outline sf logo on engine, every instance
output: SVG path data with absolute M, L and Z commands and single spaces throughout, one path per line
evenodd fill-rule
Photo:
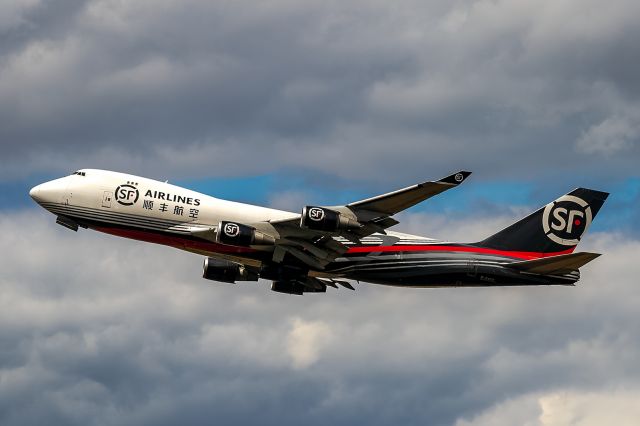
M 118 203 L 126 206 L 130 206 L 136 203 L 139 197 L 139 193 L 138 189 L 134 186 L 130 184 L 124 184 L 117 187 L 115 193 L 115 198 Z
M 544 231 L 548 238 L 559 244 L 567 246 L 572 246 L 577 245 L 581 236 L 590 225 L 592 218 L 592 214 L 591 209 L 587 202 L 578 197 L 570 195 L 566 195 L 545 206 L 543 214 L 542 223 Z
M 320 221 L 324 219 L 325 213 L 323 209 L 316 207 L 312 207 L 314 208 L 309 209 L 308 216 L 311 220 L 316 221 Z
M 223 231 L 228 237 L 233 237 L 231 238 L 238 236 L 240 229 L 238 225 L 234 223 L 226 223 L 224 226 Z

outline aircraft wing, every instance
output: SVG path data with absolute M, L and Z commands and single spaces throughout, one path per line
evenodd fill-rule
M 417 184 L 396 191 L 348 204 L 344 207 L 354 212 L 357 217 L 367 220 L 370 215 L 381 215 L 390 216 L 413 206 L 429 198 L 454 187 L 462 183 L 472 172 L 461 171 L 436 181 L 431 181 Z
M 354 243 L 359 243 L 360 239 L 377 232 L 385 235 L 385 229 L 399 223 L 392 216 L 431 197 L 461 184 L 472 173 L 465 171 L 461 171 L 436 181 L 424 182 L 374 197 L 355 202 L 342 206 L 318 207 L 308 206 L 304 208 L 302 214 L 284 220 L 270 221 L 269 223 L 278 233 L 280 238 L 276 240 L 273 256 L 274 262 L 282 262 L 287 253 L 315 269 L 322 270 L 329 263 L 347 251 L 349 247 L 333 238 L 341 237 Z M 321 215 L 324 222 L 313 222 Z

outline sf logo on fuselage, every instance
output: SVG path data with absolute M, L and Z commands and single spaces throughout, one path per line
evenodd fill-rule
M 309 209 L 308 215 L 311 220 L 316 221 L 320 221 L 324 218 L 325 214 L 324 210 L 320 208 L 316 207 L 312 207 L 314 208 Z
M 115 198 L 118 203 L 126 206 L 130 206 L 136 203 L 139 197 L 139 193 L 138 189 L 134 186 L 130 184 L 124 184 L 119 186 L 118 186 L 115 192 Z
M 234 223 L 226 223 L 223 230 L 225 234 L 229 237 L 235 237 L 239 235 L 240 229 L 238 225 Z
M 592 218 L 592 214 L 591 209 L 587 202 L 578 197 L 570 195 L 566 195 L 545 206 L 543 214 L 542 223 L 544 231 L 548 238 L 557 243 L 562 245 L 571 246 L 577 245 L 581 236 L 590 225 Z

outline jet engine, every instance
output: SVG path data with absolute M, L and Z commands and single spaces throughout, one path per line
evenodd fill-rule
M 341 230 L 346 230 L 361 227 L 360 223 L 343 215 L 339 212 L 326 208 L 314 206 L 306 206 L 302 209 L 300 227 L 319 231 L 334 232 Z
M 235 283 L 235 281 L 258 281 L 258 275 L 244 266 L 233 262 L 211 258 L 205 258 L 203 265 L 203 278 L 228 283 Z
M 216 236 L 216 242 L 223 244 L 237 246 L 247 247 L 253 245 L 272 245 L 276 242 L 274 237 L 263 233 L 250 226 L 228 221 L 221 221 L 217 229 Z

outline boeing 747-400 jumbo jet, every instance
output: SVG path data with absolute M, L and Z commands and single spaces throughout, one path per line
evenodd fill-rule
M 88 228 L 114 235 L 171 246 L 205 256 L 203 278 L 228 283 L 264 279 L 272 281 L 271 290 L 291 294 L 326 292 L 327 286 L 354 289 L 349 280 L 404 287 L 459 287 L 537 285 L 573 285 L 579 278 L 579 268 L 600 255 L 595 253 L 572 253 L 607 198 L 608 193 L 580 188 L 562 196 L 521 220 L 480 242 L 464 244 L 440 241 L 386 230 L 399 223 L 393 215 L 460 184 L 469 176 L 471 172 L 461 171 L 437 181 L 426 182 L 342 206 L 304 206 L 300 214 L 223 200 L 167 183 L 122 173 L 84 168 L 68 176 L 38 185 L 30 191 L 30 196 L 40 205 L 57 216 L 57 223 L 69 229 Z

